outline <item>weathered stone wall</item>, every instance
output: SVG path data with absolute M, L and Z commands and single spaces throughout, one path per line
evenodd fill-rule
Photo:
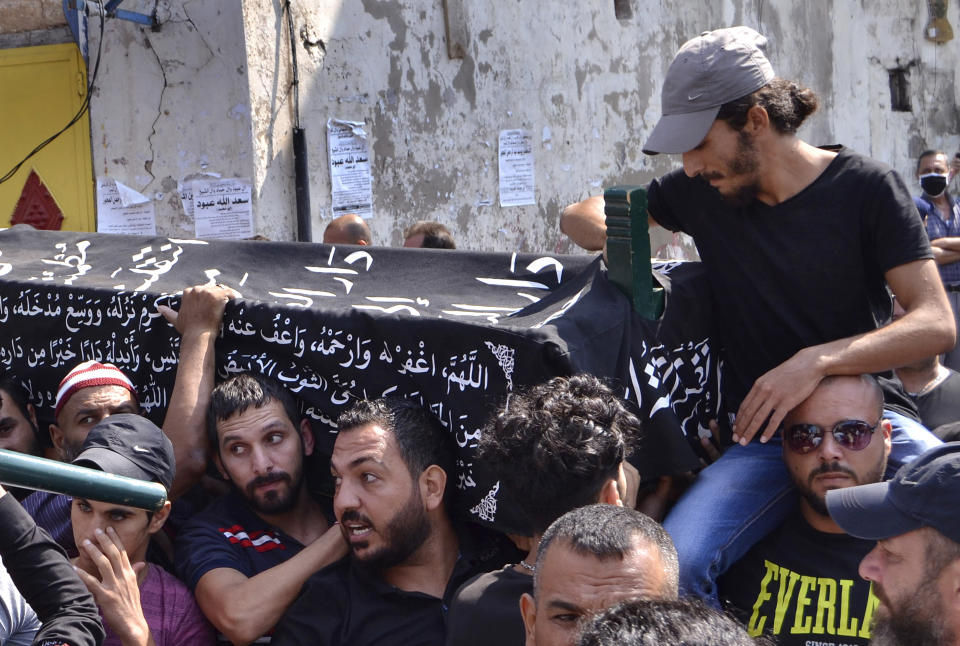
M 928 12 L 923 3 L 912 3 L 901 0 L 877 0 L 869 2 L 834 2 L 834 83 L 832 87 L 834 103 L 830 116 L 833 130 L 840 141 L 889 163 L 902 173 L 910 186 L 915 187 L 915 164 L 917 155 L 927 148 L 942 148 L 951 156 L 960 149 L 960 114 L 957 107 L 960 96 L 960 51 L 960 19 L 956 3 L 948 3 L 948 18 L 956 34 L 954 40 L 940 46 L 924 39 L 923 33 L 928 21 Z M 911 112 L 891 111 L 889 69 L 905 68 L 910 88 Z
M 783 16 L 768 7 L 758 14 L 755 2 L 692 3 L 634 3 L 633 17 L 618 20 L 613 2 L 551 4 L 484 0 L 463 3 L 467 41 L 463 59 L 449 59 L 446 46 L 443 4 L 401 0 L 365 0 L 349 3 L 327 2 L 296 17 L 326 42 L 326 54 L 309 75 L 313 82 L 304 109 L 314 156 L 312 189 L 318 215 L 328 217 L 329 187 L 323 123 L 329 116 L 367 121 L 371 133 L 375 200 L 374 236 L 381 243 L 398 244 L 403 228 L 419 218 L 444 221 L 465 246 L 498 249 L 569 250 L 569 246 L 556 227 L 560 208 L 615 183 L 642 183 L 676 165 L 677 157 L 644 157 L 640 146 L 659 115 L 659 94 L 662 77 L 679 44 L 703 30 L 726 24 L 759 24 L 771 33 L 771 55 L 786 73 L 804 71 L 829 89 L 832 74 L 829 4 L 789 3 L 793 11 Z M 498 204 L 497 138 L 500 130 L 523 127 L 534 133 L 537 192 L 537 206 L 500 208 Z M 809 128 L 821 139 L 830 129 L 822 116 Z M 780 33 L 809 35 L 805 39 L 777 38 Z
M 37 30 L 42 30 L 64 25 L 65 21 L 62 6 L 62 0 L 0 0 L 0 33 L 19 33 Z
M 560 207 L 615 183 L 642 183 L 680 163 L 676 156 L 645 157 L 639 149 L 660 114 L 659 93 L 665 70 L 680 43 L 703 30 L 741 23 L 758 28 L 770 38 L 769 55 L 780 76 L 798 79 L 821 93 L 823 107 L 800 132 L 811 143 L 844 143 L 892 164 L 911 180 L 914 156 L 924 147 L 943 147 L 952 153 L 960 144 L 956 40 L 940 47 L 923 39 L 927 8 L 911 0 L 836 0 L 824 2 L 735 0 L 660 3 L 632 0 L 633 17 L 618 19 L 613 1 L 547 3 L 521 0 L 449 0 L 463 11 L 464 58 L 449 58 L 443 2 L 429 0 L 317 0 L 292 3 L 301 80 L 300 117 L 308 137 L 314 240 L 331 217 L 326 122 L 329 117 L 364 121 L 370 137 L 375 217 L 370 221 L 377 244 L 399 244 L 402 229 L 417 219 L 439 219 L 450 227 L 461 246 L 497 250 L 564 251 L 572 249 L 556 228 Z M 179 236 L 193 231 L 176 194 L 176 182 L 206 171 L 253 180 L 256 230 L 273 239 L 293 239 L 296 227 L 291 140 L 290 50 L 285 18 L 280 0 L 162 0 L 156 4 L 161 23 L 157 30 L 111 19 L 108 23 L 98 86 L 91 109 L 94 168 L 158 199 L 158 229 Z M 528 128 L 534 135 L 537 193 L 536 206 L 501 208 L 498 204 L 497 140 L 500 129 Z M 888 69 L 903 67 L 910 84 L 911 112 L 891 112 Z M 58 20 L 59 0 L 0 0 L 0 31 L 12 31 L 6 17 L 17 7 L 41 7 L 40 16 Z M 125 10 L 150 12 L 154 0 L 126 0 Z M 960 36 L 958 5 L 949 2 L 948 17 Z M 95 51 L 98 27 L 91 19 L 91 49 Z
M 195 228 L 181 206 L 176 182 L 205 173 L 218 173 L 225 177 L 253 177 L 254 147 L 251 128 L 243 15 L 236 2 L 195 0 L 160 3 L 157 11 L 162 24 L 155 30 L 122 20 L 107 20 L 97 88 L 91 104 L 91 124 L 94 171 L 97 176 L 109 176 L 156 200 L 158 233 L 192 237 Z M 96 52 L 99 35 L 99 20 L 90 18 L 90 52 Z M 122 6 L 128 10 L 149 13 L 154 2 L 125 2 Z M 259 205 L 254 197 L 255 214 Z

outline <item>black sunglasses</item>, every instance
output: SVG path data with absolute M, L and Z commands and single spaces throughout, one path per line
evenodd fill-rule
M 834 441 L 844 449 L 858 451 L 864 449 L 870 444 L 873 434 L 880 422 L 873 425 L 861 420 L 845 420 L 836 424 L 830 431 L 833 435 Z M 811 424 L 797 424 L 783 430 L 783 441 L 791 450 L 801 454 L 806 454 L 820 446 L 826 431 L 823 427 Z

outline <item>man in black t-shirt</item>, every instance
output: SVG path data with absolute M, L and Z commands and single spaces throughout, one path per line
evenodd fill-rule
M 533 593 L 533 575 L 537 562 L 537 549 L 542 535 L 554 521 L 568 511 L 593 503 L 624 504 L 623 500 L 634 501 L 636 493 L 628 495 L 624 467 L 629 447 L 642 441 L 640 422 L 608 386 L 592 375 L 577 375 L 570 377 L 557 377 L 513 396 L 481 436 L 476 459 L 489 466 L 500 484 L 499 498 L 513 500 L 530 523 L 529 527 L 512 529 L 532 536 L 530 552 L 520 562 L 474 578 L 459 590 L 449 608 L 447 646 L 478 646 L 495 643 L 501 646 L 523 646 L 526 634 L 520 610 L 520 596 Z
M 721 601 L 746 624 L 751 635 L 768 634 L 782 646 L 805 646 L 812 641 L 823 646 L 846 644 L 867 646 L 870 636 L 870 621 L 878 601 L 857 571 L 861 559 L 871 550 L 873 543 L 846 534 L 829 516 L 825 503 L 826 491 L 881 481 L 891 446 L 891 425 L 882 416 L 883 394 L 873 377 L 836 376 L 823 379 L 810 397 L 786 416 L 783 425 L 783 458 L 800 498 L 799 506 L 786 521 L 756 545 L 718 580 Z
M 774 435 L 785 415 L 808 397 L 826 375 L 881 372 L 954 347 L 956 329 L 923 226 L 906 186 L 893 169 L 845 149 L 838 151 L 814 147 L 796 136 L 798 128 L 819 104 L 813 91 L 777 77 L 763 52 L 767 39 L 748 27 L 736 27 L 706 32 L 683 45 L 668 70 L 662 89 L 662 116 L 643 149 L 647 154 L 682 153 L 683 167 L 650 183 L 647 209 L 653 223 L 693 236 L 710 282 L 723 361 L 721 426 L 732 430 L 736 445 L 705 471 L 664 522 L 680 552 L 682 585 L 686 591 L 710 598 L 716 593 L 712 578 L 784 517 L 776 502 L 789 488 L 778 454 L 763 445 Z M 899 442 L 890 462 L 903 463 L 937 442 L 924 428 L 890 415 Z M 886 283 L 907 311 L 903 318 L 882 328 L 877 325 L 890 317 Z M 596 201 L 573 210 L 598 210 Z M 759 432 L 761 444 L 749 443 Z
M 277 626 L 272 642 L 273 646 L 381 646 L 393 644 L 408 646 L 435 646 L 443 644 L 445 635 L 444 614 L 456 589 L 471 576 L 498 566 L 496 549 L 485 548 L 454 525 L 446 509 L 454 458 L 449 435 L 430 412 L 412 400 L 391 399 L 359 402 L 337 420 L 338 432 L 329 466 L 335 482 L 334 511 L 349 548 L 349 556 L 310 577 L 299 596 Z
M 773 435 L 786 413 L 806 398 L 825 375 L 886 371 L 953 346 L 956 331 L 923 225 L 903 180 L 891 168 L 846 150 L 829 150 L 812 146 L 797 136 L 798 127 L 819 107 L 814 91 L 778 77 L 763 52 L 768 40 L 752 29 L 742 26 L 705 32 L 682 46 L 668 70 L 662 90 L 662 116 L 644 146 L 645 154 L 682 153 L 682 167 L 651 183 L 647 197 L 651 223 L 692 235 L 706 267 L 716 303 L 715 313 L 727 364 L 724 387 L 737 441 L 747 443 L 760 431 L 765 440 Z M 565 220 L 577 215 L 602 227 L 602 197 L 565 208 Z M 878 329 L 878 316 L 890 313 L 884 278 L 908 313 L 899 322 Z
M 940 363 L 939 355 L 934 354 L 928 357 L 902 367 L 898 367 L 895 372 L 902 384 L 906 395 L 916 404 L 922 423 L 939 437 L 947 441 L 941 431 L 936 430 L 940 427 L 960 421 L 960 374 Z M 894 298 L 892 320 L 896 321 L 903 316 L 904 312 L 898 301 Z

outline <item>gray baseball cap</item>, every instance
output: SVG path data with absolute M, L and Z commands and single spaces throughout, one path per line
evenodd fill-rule
M 880 540 L 893 537 L 924 527 L 932 527 L 953 541 L 960 542 L 960 442 L 948 442 L 930 449 L 899 469 L 892 479 L 888 481 L 828 491 L 826 495 L 826 505 L 833 520 L 848 534 L 865 539 Z
M 775 76 L 774 70 L 762 50 L 768 44 L 765 37 L 749 27 L 739 26 L 706 32 L 682 45 L 668 70 L 661 93 L 662 115 L 642 151 L 647 154 L 687 152 L 700 144 L 708 132 L 722 105 L 750 94 L 768 84 Z

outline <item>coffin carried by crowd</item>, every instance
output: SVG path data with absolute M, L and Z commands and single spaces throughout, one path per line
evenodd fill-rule
M 179 337 L 155 308 L 162 303 L 177 308 L 180 290 L 193 285 L 220 282 L 243 295 L 227 306 L 217 350 L 218 379 L 240 371 L 254 371 L 275 378 L 299 397 L 312 423 L 321 455 L 332 452 L 336 417 L 356 399 L 398 396 L 417 398 L 437 416 L 459 448 L 456 472 L 452 475 L 458 491 L 457 510 L 476 521 L 509 530 L 522 527 L 508 495 L 472 455 L 484 423 L 512 392 L 555 376 L 587 372 L 607 379 L 640 413 L 646 435 L 631 460 L 646 480 L 696 467 L 695 442 L 717 405 L 718 371 L 709 333 L 709 302 L 698 263 L 666 263 L 654 265 L 668 293 L 666 311 L 658 322 L 635 315 L 628 300 L 609 281 L 599 257 L 320 245 L 295 243 L 210 241 L 41 231 L 17 227 L 0 232 L 0 367 L 22 382 L 44 425 L 51 420 L 58 382 L 74 364 L 91 359 L 115 364 L 133 380 L 146 414 L 161 424 L 176 374 Z

